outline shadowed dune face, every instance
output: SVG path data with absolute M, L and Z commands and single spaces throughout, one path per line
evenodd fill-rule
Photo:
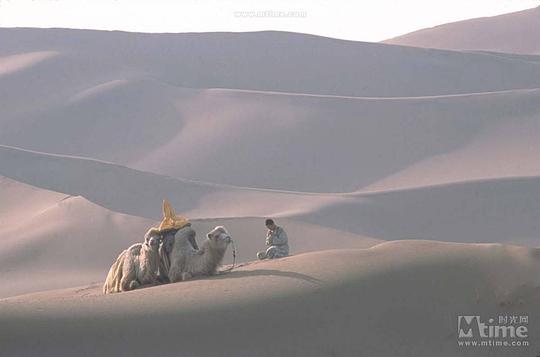
M 0 296 L 10 296 L 25 293 L 77 285 L 82 281 L 91 282 L 103 280 L 109 267 L 120 251 L 137 242 L 142 242 L 144 233 L 154 222 L 143 218 L 125 215 L 109 211 L 89 202 L 81 197 L 73 197 L 37 188 L 3 178 L 0 181 L 0 195 L 3 199 L 0 214 L 0 222 L 7 222 L 0 226 L 0 271 L 4 275 L 0 292 Z
M 168 197 L 179 212 L 193 218 L 238 217 L 286 217 L 382 240 L 415 238 L 470 242 L 509 242 L 537 246 L 538 227 L 537 217 L 540 211 L 538 177 L 484 180 L 378 193 L 334 194 L 316 194 L 248 189 L 180 180 L 151 174 L 97 161 L 70 157 L 54 156 L 3 147 L 0 151 L 0 173 L 20 181 L 73 195 L 82 195 L 91 201 L 112 210 L 158 220 L 162 197 Z M 63 176 L 57 177 L 54 172 L 63 172 Z M 92 184 L 87 183 L 90 176 Z
M 77 92 L 89 86 L 115 79 L 153 78 L 177 86 L 192 88 L 222 88 L 356 96 L 412 96 L 452 94 L 538 87 L 540 80 L 540 69 L 536 63 L 523 63 L 519 66 L 508 66 L 508 59 L 478 54 L 464 54 L 442 51 L 430 51 L 377 44 L 338 40 L 308 35 L 282 32 L 147 34 L 100 31 L 55 29 L 3 29 L 0 33 L 0 54 L 8 55 L 47 50 L 64 54 L 58 60 L 39 65 L 40 75 L 38 79 L 34 70 L 10 77 L 9 85 L 21 80 L 35 83 L 34 91 L 43 90 L 46 83 L 50 85 L 48 97 Z M 62 73 L 61 81 L 51 81 Z M 13 85 L 13 92 L 18 94 L 20 89 Z
M 391 189 L 432 184 L 507 176 L 530 176 L 540 174 L 540 168 L 533 163 L 540 144 L 538 90 L 449 97 L 376 100 L 363 98 L 337 98 L 295 95 L 272 95 L 257 93 L 212 90 L 203 93 L 192 101 L 185 118 L 193 118 L 175 138 L 137 162 L 131 163 L 131 167 L 178 177 L 187 177 L 215 183 L 219 171 L 219 182 L 241 186 L 315 192 L 347 192 L 363 189 Z M 418 174 L 401 172 L 422 164 L 427 167 L 415 168 Z M 440 162 L 438 170 L 431 169 L 432 161 Z M 178 160 L 173 162 L 167 159 L 173 156 Z
M 487 178 L 539 175 L 539 168 L 533 161 L 540 144 L 538 92 L 540 85 L 540 61 L 538 57 L 502 54 L 460 53 L 345 41 L 280 32 L 189 34 L 149 34 L 51 29 L 0 29 L 0 56 L 10 63 L 19 63 L 20 69 L 4 76 L 0 85 L 1 128 L 0 144 L 45 152 L 90 157 L 169 176 L 240 186 L 314 192 L 342 192 L 389 189 Z
M 392 189 L 475 179 L 539 175 L 540 170 L 534 161 L 540 144 L 540 110 L 537 104 L 540 97 L 537 90 L 443 97 L 396 99 L 342 98 L 214 90 L 199 91 L 174 88 L 151 81 L 110 83 L 62 108 L 36 113 L 33 117 L 5 123 L 0 138 L 2 142 L 44 151 L 98 158 L 126 165 L 141 170 L 176 177 L 240 186 L 313 192 L 347 192 L 359 190 Z
M 136 354 L 155 353 L 174 356 L 178 351 L 195 356 L 222 356 L 225 350 L 241 356 L 264 355 L 289 355 L 308 356 L 349 355 L 390 356 L 397 350 L 408 355 L 453 357 L 464 354 L 456 345 L 456 317 L 469 312 L 486 316 L 505 314 L 510 310 L 519 315 L 536 316 L 539 312 L 537 303 L 540 269 L 538 253 L 533 249 L 494 245 L 468 245 L 413 241 L 386 243 L 367 250 L 338 250 L 310 253 L 268 262 L 261 262 L 242 267 L 228 275 L 107 296 L 99 294 L 99 287 L 85 287 L 21 296 L 0 301 L 0 337 L 4 351 L 34 353 L 40 348 L 40 353 L 66 355 L 74 353 L 121 353 L 127 347 L 114 341 L 130 340 L 130 349 Z M 475 351 L 474 355 L 507 356 L 508 350 L 494 348 L 487 353 Z M 530 338 L 531 347 L 518 350 L 525 356 L 539 348 L 538 341 Z M 212 343 L 200 344 L 200 330 L 212 336 Z M 531 332 L 540 328 L 537 320 L 531 318 L 528 326 Z M 268 350 L 268 335 L 280 342 Z M 22 343 L 29 333 L 33 336 L 32 343 Z M 148 345 L 148 339 L 168 342 Z M 38 329 L 46 322 L 46 331 Z
M 383 41 L 388 44 L 455 50 L 478 50 L 524 54 L 540 54 L 540 6 L 532 9 L 491 17 L 480 18 L 451 23 L 421 30 Z
M 540 181 L 536 178 L 531 178 L 484 181 L 472 182 L 374 194 L 359 194 L 356 200 L 350 200 L 337 205 L 328 205 L 310 214 L 301 214 L 295 218 L 309 221 L 324 220 L 330 226 L 354 233 L 387 240 L 406 239 L 427 239 L 457 242 L 496 242 L 537 247 L 540 226 L 538 220 L 540 209 Z

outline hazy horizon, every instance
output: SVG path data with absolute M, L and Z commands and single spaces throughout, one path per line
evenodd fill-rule
M 296 1 L 292 3 L 283 1 L 261 1 L 255 5 L 247 1 L 194 1 L 190 0 L 179 3 L 171 1 L 96 1 L 76 0 L 68 2 L 63 0 L 24 0 L 20 1 L 0 0 L 0 27 L 63 28 L 155 33 L 208 32 L 243 32 L 271 30 L 297 32 L 341 39 L 361 41 L 376 42 L 428 27 L 474 18 L 492 16 L 528 9 L 540 5 L 539 0 L 481 0 L 473 2 L 462 0 L 447 2 L 437 2 L 421 0 L 414 0 L 406 3 L 393 0 L 385 0 L 374 3 L 364 2 L 354 4 L 343 1 L 329 3 L 325 1 Z

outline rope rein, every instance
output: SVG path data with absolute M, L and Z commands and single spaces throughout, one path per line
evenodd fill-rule
M 232 250 L 233 261 L 232 266 L 222 271 L 222 273 L 228 272 L 232 271 L 235 267 L 236 260 L 236 256 L 237 254 L 235 245 L 233 240 L 231 240 Z

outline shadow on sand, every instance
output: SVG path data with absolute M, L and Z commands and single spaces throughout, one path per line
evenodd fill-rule
M 269 269 L 253 269 L 255 270 L 250 270 L 223 272 L 210 278 L 215 279 L 223 279 L 238 278 L 258 276 L 274 276 L 283 277 L 302 280 L 310 283 L 319 285 L 322 281 L 316 278 L 303 274 L 294 272 Z

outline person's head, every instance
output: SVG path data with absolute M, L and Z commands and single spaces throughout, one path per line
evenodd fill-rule
M 268 229 L 272 230 L 276 228 L 274 221 L 271 219 L 266 219 L 265 221 L 265 225 Z

